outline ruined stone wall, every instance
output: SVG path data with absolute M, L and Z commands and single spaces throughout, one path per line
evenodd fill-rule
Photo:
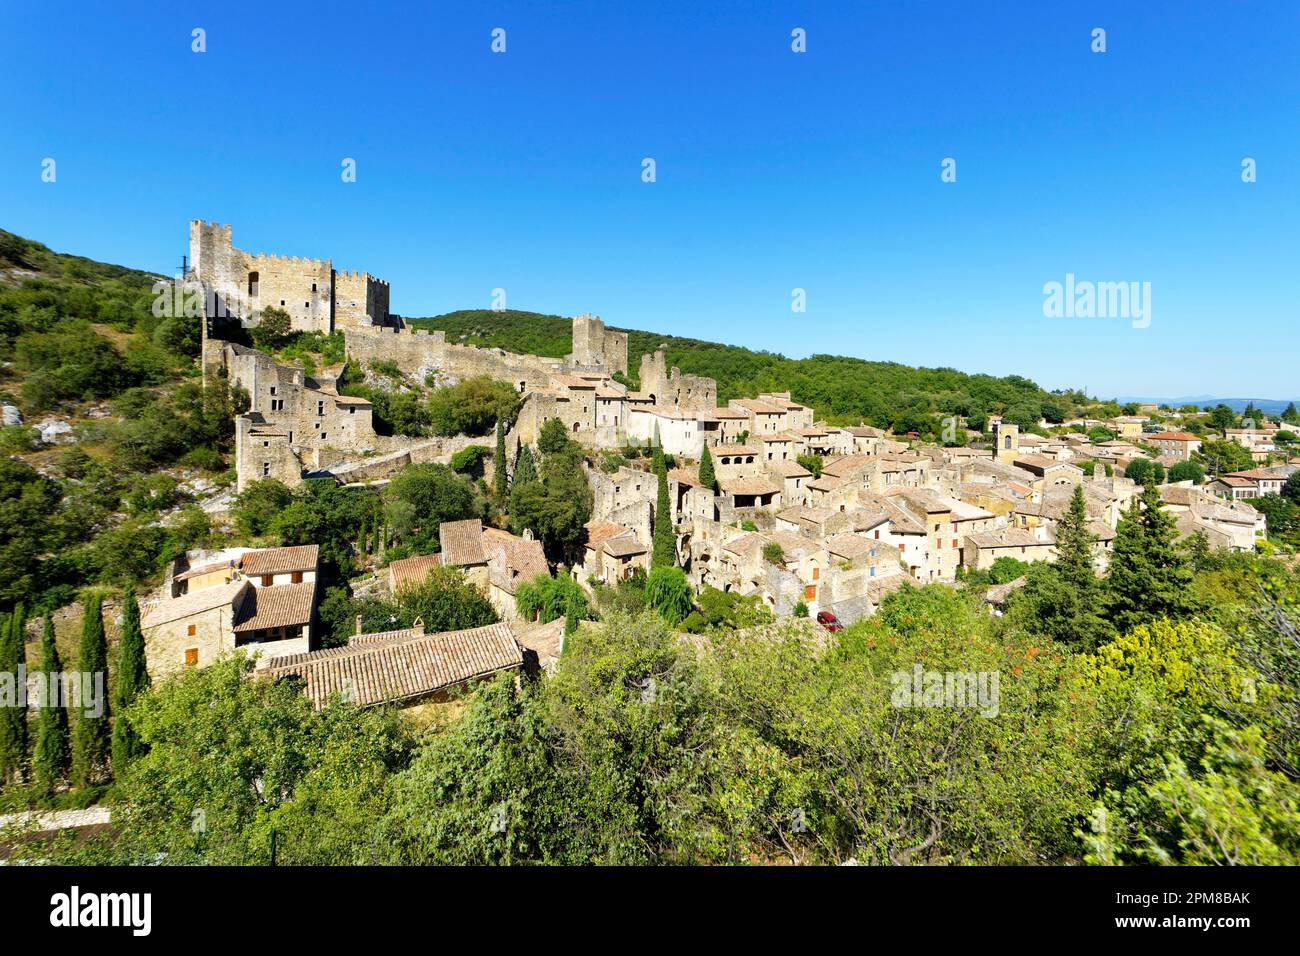
M 677 407 L 684 411 L 712 412 L 717 406 L 717 381 L 707 377 L 682 373 L 677 367 L 667 370 L 665 352 L 658 348 L 654 353 L 641 356 L 640 379 L 641 392 L 654 396 L 656 405 Z
M 446 343 L 445 331 L 435 331 L 358 326 L 343 329 L 348 357 L 366 366 L 372 361 L 393 362 L 406 376 L 422 384 L 428 375 L 434 375 L 439 384 L 452 384 L 463 379 L 483 375 L 509 383 L 521 392 L 548 387 L 552 376 L 564 366 L 560 360 Z

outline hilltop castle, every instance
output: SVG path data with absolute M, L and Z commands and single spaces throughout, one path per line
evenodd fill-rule
M 336 272 L 330 260 L 247 253 L 232 246 L 231 226 L 191 220 L 189 238 L 191 271 L 222 310 L 245 325 L 256 324 L 256 315 L 262 308 L 277 307 L 289 314 L 293 330 L 326 333 L 358 325 L 373 326 L 390 324 L 388 283 L 365 272 Z

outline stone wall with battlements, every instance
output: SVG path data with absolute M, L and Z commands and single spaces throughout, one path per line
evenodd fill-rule
M 444 330 L 435 331 L 359 326 L 343 329 L 348 357 L 367 367 L 371 361 L 392 362 L 407 376 L 420 384 L 431 374 L 439 385 L 453 384 L 463 379 L 483 375 L 509 383 L 519 391 L 524 392 L 547 387 L 553 375 L 563 371 L 565 364 L 562 360 L 447 343 Z
M 191 270 L 208 292 L 213 293 L 222 306 L 245 325 L 255 325 L 259 311 L 269 307 L 281 308 L 289 314 L 293 330 L 328 333 L 336 328 L 364 324 L 383 324 L 389 321 L 389 284 L 364 272 L 335 272 L 331 260 L 248 253 L 233 247 L 231 226 L 193 220 L 190 224 L 190 248 Z
M 677 367 L 667 370 L 665 352 L 657 348 L 654 354 L 642 355 L 639 373 L 641 394 L 653 395 L 655 405 L 675 407 L 683 411 L 713 412 L 717 405 L 717 381 L 707 377 L 682 373 Z
M 600 317 L 584 314 L 572 318 L 572 350 L 566 358 L 569 364 L 576 368 L 605 370 L 612 375 L 615 371 L 626 375 L 628 369 L 627 347 L 628 339 L 627 333 L 607 330 Z

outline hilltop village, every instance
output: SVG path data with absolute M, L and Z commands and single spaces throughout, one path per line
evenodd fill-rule
M 538 529 L 502 517 L 500 528 L 476 518 L 442 522 L 422 553 L 385 562 L 380 549 L 356 588 L 394 596 L 438 568 L 459 568 L 490 603 L 502 623 L 431 636 L 420 626 L 354 634 L 324 649 L 316 632 L 321 570 L 315 545 L 189 553 L 177 559 L 143 614 L 151 673 L 208 663 L 235 647 L 256 651 L 268 674 L 298 674 L 317 703 L 345 686 L 357 701 L 422 700 L 493 672 L 552 664 L 562 649 L 564 618 L 516 602 L 518 589 L 567 576 L 591 602 L 595 592 L 651 573 L 658 535 L 668 540 L 662 562 L 680 568 L 694 593 L 716 591 L 783 617 L 797 614 L 832 630 L 873 614 L 885 596 L 907 583 L 945 582 L 1056 559 L 1056 528 L 1081 488 L 1096 572 L 1105 574 L 1119 521 L 1143 489 L 1134 461 L 1172 478 L 1198 455 L 1202 438 L 1168 427 L 1154 405 L 1112 419 L 1067 421 L 1040 435 L 989 415 L 987 438 L 954 420 L 963 440 L 939 446 L 865 425 L 829 425 L 784 390 L 718 403 L 716 382 L 668 367 L 663 349 L 639 357 L 636 388 L 629 387 L 628 338 L 589 314 L 572 318 L 572 351 L 561 360 L 449 342 L 444 332 L 413 329 L 389 309 L 388 284 L 366 273 L 336 273 L 330 261 L 247 254 L 231 245 L 231 228 L 196 221 L 190 224 L 191 274 L 219 314 L 205 319 L 201 355 L 205 388 L 235 388 L 248 397 L 234 424 L 238 493 L 270 480 L 291 489 L 317 479 L 381 489 L 414 465 L 447 464 L 478 447 L 479 436 L 408 437 L 377 432 L 372 401 L 339 390 L 345 366 L 306 369 L 219 333 L 254 329 L 266 309 L 282 309 L 293 332 L 342 333 L 349 366 L 440 386 L 485 379 L 509 387 L 518 404 L 500 429 L 497 454 L 484 459 L 484 486 L 503 489 L 535 472 L 548 433 L 575 449 L 591 505 L 567 564 L 546 553 Z M 1295 463 L 1160 483 L 1158 500 L 1175 519 L 1180 537 L 1202 536 L 1209 548 L 1251 552 L 1266 531 L 1265 516 L 1239 499 L 1278 491 Z M 1226 436 L 1259 463 L 1273 461 L 1272 422 L 1255 429 L 1229 429 Z M 1021 575 L 987 590 L 991 614 L 1026 580 Z M 422 666 L 433 647 L 441 666 Z

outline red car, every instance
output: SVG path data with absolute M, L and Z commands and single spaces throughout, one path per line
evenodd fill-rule
M 838 620 L 834 614 L 828 611 L 819 611 L 816 616 L 816 622 L 832 633 L 843 629 L 843 625 Z

